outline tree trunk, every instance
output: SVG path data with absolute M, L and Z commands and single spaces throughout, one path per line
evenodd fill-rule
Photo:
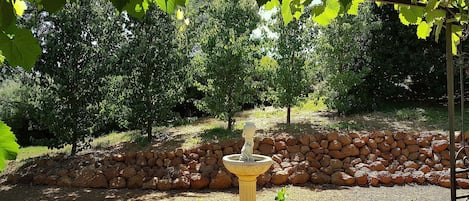
M 232 131 L 233 127 L 232 129 L 233 125 L 232 126 L 233 122 L 232 117 L 230 114 L 228 117 L 228 125 L 227 129 L 230 131 Z
M 291 119 L 291 108 L 290 104 L 287 108 L 287 125 L 290 125 Z
M 77 152 L 77 141 L 74 133 L 74 137 L 72 138 L 74 138 L 72 143 L 71 156 L 75 156 Z
M 147 120 L 146 130 L 148 143 L 150 143 L 151 145 L 152 139 L 152 122 L 151 120 Z

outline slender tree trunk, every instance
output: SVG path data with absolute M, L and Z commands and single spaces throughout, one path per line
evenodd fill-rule
M 152 121 L 149 119 L 147 119 L 147 121 L 146 130 L 148 143 L 150 143 L 151 145 L 152 139 Z
M 78 134 L 74 133 L 72 135 L 73 140 L 72 138 L 73 142 L 72 143 L 71 156 L 72 156 L 76 155 L 77 151 L 77 145 L 78 147 L 77 139 L 77 135 Z
M 233 122 L 232 116 L 233 115 L 229 114 L 228 119 L 228 125 L 227 129 L 230 131 L 232 131 L 233 127 L 232 129 L 233 125 L 231 124 L 233 124 L 232 120 Z
M 287 124 L 290 125 L 291 119 L 291 108 L 290 104 L 287 108 Z

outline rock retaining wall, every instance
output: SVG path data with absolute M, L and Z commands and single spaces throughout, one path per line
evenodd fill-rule
M 281 185 L 286 184 L 300 185 L 310 182 L 316 184 L 354 185 L 365 186 L 389 186 L 410 183 L 422 184 L 427 183 L 449 187 L 449 171 L 450 161 L 447 136 L 439 133 L 410 133 L 385 131 L 368 133 L 340 133 L 336 132 L 296 136 L 282 135 L 275 137 L 256 138 L 254 147 L 255 153 L 272 156 L 274 162 L 270 170 L 258 177 L 257 186 Z M 221 158 L 225 155 L 239 153 L 243 143 L 242 141 L 229 140 L 218 144 L 207 144 L 190 149 L 178 149 L 168 152 L 153 150 L 108 155 L 90 154 L 73 158 L 65 156 L 40 159 L 8 176 L 7 183 L 27 183 L 68 187 L 113 188 L 136 188 L 166 190 L 175 189 L 200 189 L 204 188 L 221 189 L 238 186 L 237 178 L 224 168 Z M 468 174 L 457 174 L 460 187 L 469 188 Z M 456 165 L 460 168 L 464 167 L 463 160 L 458 158 Z

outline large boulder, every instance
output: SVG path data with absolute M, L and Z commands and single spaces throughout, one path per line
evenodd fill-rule
M 310 178 L 312 183 L 317 184 L 327 184 L 331 182 L 331 177 L 328 175 L 322 172 L 316 172 L 311 174 L 311 178 Z
M 275 185 L 280 185 L 285 184 L 288 180 L 289 175 L 288 171 L 284 170 L 280 170 L 272 174 L 271 183 Z
M 226 172 L 222 170 L 219 170 L 215 177 L 215 178 L 212 179 L 209 185 L 209 188 L 212 189 L 225 189 L 231 187 L 232 182 L 231 175 Z
M 355 182 L 355 178 L 351 176 L 344 172 L 334 172 L 336 173 L 332 174 L 331 179 L 332 184 L 339 185 L 353 185 Z
M 310 177 L 310 176 L 307 172 L 303 171 L 298 171 L 296 172 L 295 172 L 291 175 L 288 178 L 289 183 L 295 185 L 300 185 L 305 183 L 309 181 Z
M 433 152 L 441 152 L 445 150 L 446 150 L 449 145 L 449 142 L 446 140 L 433 140 L 431 145 Z
M 200 173 L 192 173 L 190 176 L 190 184 L 192 189 L 200 189 L 204 188 L 208 186 L 210 182 L 209 178 L 205 177 Z

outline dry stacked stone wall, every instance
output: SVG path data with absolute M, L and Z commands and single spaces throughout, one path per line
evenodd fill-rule
M 315 184 L 325 184 L 371 186 L 389 186 L 410 183 L 422 184 L 426 183 L 449 187 L 449 171 L 450 161 L 447 136 L 440 133 L 412 133 L 383 131 L 367 133 L 346 133 L 332 132 L 325 134 L 307 134 L 299 136 L 280 135 L 275 137 L 255 138 L 254 153 L 272 156 L 274 163 L 266 173 L 259 176 L 257 182 L 258 186 L 284 185 L 285 184 L 302 185 L 308 182 Z M 189 149 L 178 149 L 167 152 L 160 152 L 156 149 L 145 151 L 108 154 L 89 154 L 76 157 L 60 156 L 40 159 L 22 168 L 16 173 L 8 175 L 7 182 L 68 187 L 111 188 L 135 188 L 164 190 L 177 189 L 223 189 L 238 186 L 237 178 L 226 170 L 222 163 L 222 156 L 239 153 L 243 144 L 242 140 L 229 140 L 216 144 L 207 144 Z M 469 188 L 468 174 L 457 174 L 457 181 L 461 187 Z M 462 156 L 455 162 L 458 168 L 465 168 Z

